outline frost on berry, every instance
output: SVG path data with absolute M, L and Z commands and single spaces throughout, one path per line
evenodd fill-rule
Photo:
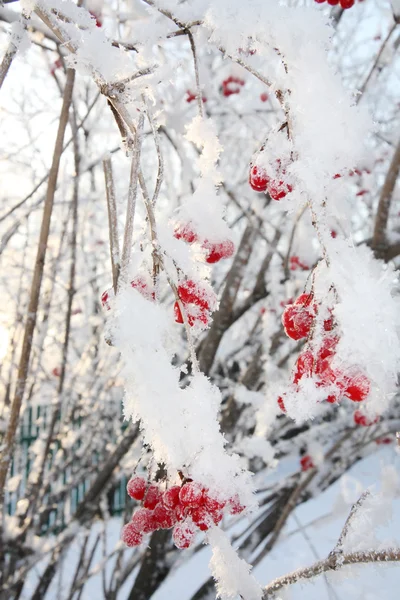
M 243 506 L 240 502 L 239 497 L 236 495 L 230 499 L 229 502 L 229 508 L 230 512 L 232 515 L 236 515 L 241 513 L 245 510 L 245 506 Z
M 172 509 L 176 507 L 179 503 L 180 502 L 179 500 L 180 486 L 172 486 L 172 487 L 168 489 L 164 492 L 162 501 L 165 506 Z
M 152 511 L 146 508 L 138 508 L 134 513 L 132 517 L 131 524 L 135 527 L 138 532 L 143 533 L 149 533 L 157 529 L 157 525 L 154 519 L 154 515 Z
M 301 470 L 305 472 L 315 467 L 315 466 L 311 457 L 312 456 L 306 455 L 300 459 Z
M 111 297 L 115 294 L 111 288 L 107 290 L 102 293 L 101 298 L 101 302 L 104 309 L 109 310 L 111 309 L 110 301 Z
M 144 497 L 146 489 L 146 482 L 144 478 L 138 476 L 132 477 L 129 481 L 127 485 L 127 491 L 130 497 L 136 500 L 142 500 Z
M 212 242 L 205 240 L 201 246 L 206 250 L 206 263 L 213 264 L 218 262 L 222 259 L 227 259 L 231 257 L 234 253 L 235 247 L 231 240 L 224 240 L 220 242 Z
M 179 497 L 180 503 L 184 506 L 198 507 L 202 504 L 203 496 L 203 489 L 198 483 L 194 482 L 189 482 L 184 484 L 180 490 Z
M 190 547 L 194 543 L 195 539 L 196 529 L 193 523 L 189 518 L 181 523 L 175 524 L 173 531 L 173 539 L 175 544 L 177 548 L 181 549 L 185 549 Z
M 134 524 L 131 522 L 124 525 L 121 534 L 121 538 L 124 543 L 129 547 L 133 547 L 137 546 L 141 544 L 143 540 L 143 535 L 139 532 L 137 530 Z
M 210 310 L 210 303 L 212 299 L 210 295 L 209 291 L 203 288 L 192 280 L 187 280 L 178 286 L 178 293 L 179 297 L 184 304 L 194 304 L 202 309 L 206 310 Z
M 287 336 L 294 340 L 298 340 L 308 336 L 310 332 L 315 316 L 316 312 L 315 304 L 310 302 L 309 300 L 313 296 L 310 294 L 304 294 L 293 304 L 287 305 L 282 316 L 282 322 Z M 304 298 L 304 302 L 298 302 L 303 296 Z
M 249 179 L 249 183 L 252 189 L 257 192 L 266 192 L 269 181 L 269 178 L 264 168 L 259 166 L 255 165 L 250 168 Z
M 367 416 L 368 415 L 363 414 L 360 410 L 356 410 L 353 417 L 355 425 L 361 425 L 359 426 L 367 427 L 371 426 L 379 422 L 379 416 L 376 416 L 376 417 L 372 419 Z
M 178 223 L 175 227 L 174 233 L 174 237 L 179 240 L 181 239 L 187 243 L 192 244 L 198 240 L 198 236 L 194 229 L 193 225 L 190 221 L 189 223 Z
M 153 518 L 158 528 L 165 529 L 169 529 L 174 526 L 177 520 L 176 513 L 172 510 L 166 507 L 162 503 L 158 503 L 153 512 Z
M 344 395 L 354 402 L 360 402 L 366 399 L 369 393 L 370 389 L 370 384 L 369 380 L 365 375 L 360 372 L 346 379 L 347 379 L 346 386 L 344 391 Z
M 212 524 L 212 520 L 210 515 L 207 509 L 203 506 L 190 510 L 190 515 L 193 521 L 201 531 L 207 531 Z
M 131 287 L 137 290 L 144 297 L 148 300 L 155 300 L 155 292 L 152 285 L 148 282 L 144 276 L 138 274 L 131 282 Z
M 144 508 L 150 509 L 150 510 L 154 509 L 157 504 L 162 500 L 162 493 L 156 485 L 150 485 L 147 490 L 145 494 L 143 504 Z

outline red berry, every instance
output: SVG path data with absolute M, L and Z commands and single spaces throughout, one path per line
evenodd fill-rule
M 168 529 L 173 527 L 176 523 L 177 519 L 176 513 L 172 510 L 170 510 L 161 503 L 159 503 L 155 508 L 153 512 L 153 517 L 156 524 L 158 528 L 164 529 Z
M 314 367 L 314 356 L 310 350 L 307 350 L 300 354 L 296 362 L 296 368 L 293 379 L 293 383 L 297 384 L 303 376 L 309 377 L 312 375 Z
M 340 6 L 344 9 L 348 9 L 355 5 L 355 0 L 340 0 Z
M 196 95 L 194 94 L 189 90 L 187 90 L 186 95 L 187 93 L 186 102 L 189 103 L 190 103 L 196 99 Z
M 130 479 L 127 485 L 127 491 L 130 497 L 136 500 L 142 500 L 144 497 L 147 485 L 145 479 L 139 476 L 135 476 Z
M 157 529 L 157 524 L 155 521 L 153 511 L 149 510 L 145 508 L 138 508 L 134 513 L 132 517 L 131 523 L 139 533 L 149 533 Z
M 330 233 L 332 238 L 335 239 L 337 237 L 337 233 L 336 231 L 332 229 Z
M 175 228 L 174 233 L 174 237 L 179 240 L 180 238 L 189 244 L 196 242 L 198 238 L 197 233 L 195 232 L 191 223 L 184 224 L 178 224 Z
M 197 284 L 193 280 L 188 280 L 178 286 L 178 293 L 179 297 L 183 304 L 193 304 L 199 307 L 204 310 L 210 310 L 210 301 L 207 297 L 206 292 Z
M 328 4 L 332 6 L 338 5 L 339 4 L 339 0 L 327 0 Z
M 213 243 L 206 240 L 202 243 L 202 248 L 207 249 L 206 259 L 206 263 L 213 264 L 220 261 L 221 259 L 225 259 L 229 258 L 234 254 L 235 246 L 231 240 L 225 240 L 221 242 Z
M 58 367 L 54 367 L 56 368 L 53 368 L 52 372 L 53 376 L 58 377 L 62 376 L 61 375 L 61 369 Z
M 174 303 L 174 307 L 175 321 L 177 323 L 183 324 L 184 322 L 183 316 L 181 310 L 177 301 Z
M 172 486 L 172 487 L 166 490 L 163 495 L 163 504 L 167 507 L 172 509 L 176 507 L 179 503 L 179 500 L 180 486 Z
M 203 495 L 204 505 L 210 516 L 212 520 L 216 525 L 222 520 L 223 514 L 223 510 L 225 503 L 209 497 L 205 492 Z
M 143 540 L 142 534 L 137 531 L 135 527 L 132 523 L 127 523 L 123 528 L 121 534 L 121 538 L 124 543 L 129 547 L 133 547 L 137 546 L 141 544 Z
M 184 506 L 198 507 L 202 504 L 203 498 L 203 489 L 198 483 L 194 482 L 191 482 L 184 484 L 180 490 L 179 497 L 180 503 Z
M 305 271 L 310 269 L 310 267 L 306 264 L 300 261 L 300 258 L 295 255 L 290 257 L 289 262 L 290 266 L 290 270 L 294 271 L 295 270 L 299 269 Z
M 189 521 L 185 521 L 175 525 L 173 531 L 173 539 L 175 544 L 177 548 L 181 549 L 185 549 L 190 547 L 194 543 L 195 537 L 195 528 L 193 524 Z
M 316 306 L 313 302 L 313 294 L 303 294 L 294 302 L 296 303 L 287 305 L 282 316 L 282 322 L 285 328 L 285 332 L 291 339 L 298 340 L 308 336 L 316 314 Z
M 370 384 L 369 380 L 366 376 L 361 373 L 358 373 L 347 380 L 347 384 L 344 391 L 344 395 L 354 402 L 360 402 L 364 400 L 368 396 L 370 389 Z
M 287 412 L 285 406 L 283 398 L 280 395 L 277 400 L 278 405 L 282 412 L 285 413 Z
M 155 485 L 150 485 L 147 490 L 145 494 L 144 499 L 143 506 L 148 509 L 153 510 L 158 503 L 162 500 L 162 493 L 159 488 Z
M 109 290 L 104 291 L 101 297 L 101 301 L 103 308 L 107 309 L 105 310 L 110 310 L 111 308 L 109 301 L 111 296 L 113 292 L 110 288 Z
M 151 290 L 148 284 L 145 279 L 141 276 L 139 275 L 134 278 L 131 282 L 131 287 L 135 289 L 141 293 L 146 299 L 151 300 L 149 299 L 155 300 L 155 292 Z
M 288 184 L 281 180 L 270 182 L 267 190 L 269 194 L 273 200 L 278 201 L 284 198 L 289 193 L 293 191 L 292 185 Z M 284 174 L 284 171 L 281 172 Z
M 270 179 L 267 175 L 265 169 L 256 165 L 250 168 L 249 183 L 251 187 L 254 191 L 261 192 L 265 192 L 269 183 Z
M 392 443 L 392 439 L 388 437 L 384 437 L 386 438 L 380 438 L 374 441 L 378 445 L 387 445 Z
M 229 499 L 229 510 L 230 514 L 235 515 L 242 513 L 245 509 L 245 505 L 244 507 L 240 502 L 239 497 L 237 494 L 235 496 Z
M 309 455 L 306 455 L 302 457 L 300 461 L 301 466 L 301 470 L 305 472 L 306 471 L 315 467 L 315 466 L 312 459 Z
M 374 419 L 370 419 L 364 414 L 359 410 L 356 410 L 354 414 L 354 423 L 361 426 L 368 427 L 373 425 L 379 422 L 379 416 L 375 417 Z
M 193 521 L 198 527 L 201 531 L 205 531 L 209 529 L 212 524 L 212 521 L 208 512 L 204 506 L 197 508 L 190 511 L 190 515 Z
M 268 100 L 268 94 L 264 92 L 260 96 L 261 101 L 263 102 L 267 102 Z

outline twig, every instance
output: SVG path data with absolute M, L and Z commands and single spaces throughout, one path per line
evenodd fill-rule
M 3 502 L 5 489 L 5 484 L 20 413 L 28 372 L 34 332 L 36 325 L 38 307 L 50 228 L 55 193 L 65 132 L 69 118 L 69 114 L 75 77 L 75 70 L 68 70 L 58 130 L 53 155 L 52 166 L 50 172 L 46 197 L 44 208 L 32 283 L 26 323 L 18 371 L 18 378 L 15 393 L 10 412 L 10 419 L 3 443 L 3 448 L 0 458 L 0 509 Z
M 103 160 L 103 166 L 105 179 L 106 193 L 108 212 L 109 234 L 110 249 L 112 270 L 114 292 L 116 295 L 120 268 L 120 253 L 118 231 L 118 224 L 116 200 L 112 168 L 111 158 L 109 157 Z
M 144 119 L 143 113 L 139 118 L 139 119 L 134 147 L 132 157 L 130 177 L 128 196 L 126 218 L 123 244 L 121 266 L 121 272 L 123 277 L 126 277 L 131 254 L 133 235 L 133 227 L 137 195 L 138 181 L 138 176 L 140 169 L 140 160 L 142 140 Z

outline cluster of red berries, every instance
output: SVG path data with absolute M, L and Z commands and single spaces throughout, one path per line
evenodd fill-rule
M 340 7 L 344 9 L 348 9 L 355 5 L 355 0 L 316 0 L 314 1 L 320 4 L 323 3 L 327 1 L 328 4 L 332 6 L 340 5 Z M 363 1 L 361 0 L 360 0 L 358 1 Z
M 175 229 L 174 236 L 177 239 L 182 240 L 189 244 L 196 242 L 201 242 L 201 246 L 206 252 L 206 256 L 205 258 L 207 263 L 212 264 L 219 262 L 220 260 L 229 258 L 233 255 L 235 247 L 232 241 L 228 239 L 217 242 L 211 242 L 206 239 L 200 240 L 200 236 L 195 231 L 191 223 L 186 223 L 184 224 L 178 224 Z
M 123 527 L 121 538 L 129 548 L 142 544 L 144 534 L 153 532 L 160 529 L 168 529 L 173 528 L 173 539 L 176 546 L 180 549 L 188 548 L 193 544 L 197 530 L 206 531 L 212 526 L 219 524 L 222 519 L 224 509 L 228 508 L 230 514 L 240 514 L 244 509 L 237 498 L 232 498 L 227 501 L 220 501 L 210 496 L 209 490 L 192 481 L 188 481 L 181 486 L 175 485 L 164 491 L 156 484 L 149 484 L 141 477 L 135 476 L 128 482 L 127 491 L 130 497 L 141 502 L 141 507 L 134 512 L 131 521 Z
M 335 392 L 329 394 L 326 400 L 331 403 L 338 402 L 342 397 L 346 397 L 354 402 L 361 402 L 368 396 L 370 389 L 370 381 L 361 371 L 358 367 L 347 368 L 345 372 L 332 368 L 331 364 L 336 352 L 336 347 L 340 338 L 336 335 L 329 334 L 335 326 L 332 318 L 324 319 L 323 328 L 326 334 L 318 348 L 304 350 L 298 357 L 293 377 L 293 384 L 297 386 L 302 378 L 315 377 L 317 387 L 336 387 Z M 282 321 L 286 334 L 292 339 L 297 340 L 310 337 L 318 311 L 317 305 L 314 301 L 313 293 L 300 295 L 294 303 L 287 305 L 282 316 Z M 283 397 L 278 397 L 278 404 L 282 411 L 286 412 Z
M 187 280 L 177 287 L 178 296 L 185 308 L 189 326 L 193 326 L 197 322 L 206 325 L 208 324 L 211 312 L 216 308 L 216 300 L 215 296 L 191 280 Z M 184 322 L 181 310 L 177 301 L 174 305 L 175 320 L 178 324 Z
M 292 185 L 285 183 L 284 178 L 286 171 L 282 164 L 281 159 L 276 159 L 276 176 L 273 180 L 268 176 L 266 171 L 262 166 L 256 165 L 250 165 L 249 182 L 252 189 L 257 192 L 268 192 L 272 199 L 278 201 L 284 198 L 289 193 L 293 191 Z
M 228 97 L 235 94 L 240 94 L 241 88 L 245 85 L 245 81 L 238 77 L 230 76 L 222 82 L 221 90 L 224 97 Z

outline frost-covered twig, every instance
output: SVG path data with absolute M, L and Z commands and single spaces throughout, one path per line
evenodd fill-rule
M 126 277 L 131 255 L 133 235 L 133 228 L 136 204 L 138 183 L 138 176 L 140 169 L 140 161 L 144 118 L 143 114 L 140 114 L 132 156 L 127 206 L 127 207 L 121 263 L 121 273 L 122 277 Z
M 10 68 L 13 60 L 16 55 L 18 51 L 18 47 L 14 40 L 11 40 L 6 50 L 0 65 L 0 90 L 2 86 Z M 21 17 L 21 25 L 25 30 L 27 25 L 26 24 L 26 19 Z
M 370 496 L 369 490 L 366 490 L 354 504 L 352 507 L 344 525 L 336 545 L 333 551 L 335 553 L 342 552 L 343 544 L 348 534 L 349 527 L 354 517 L 358 512 L 364 503 L 366 499 Z
M 103 167 L 105 179 L 106 193 L 108 213 L 109 235 L 111 261 L 113 281 L 114 293 L 117 293 L 118 282 L 120 266 L 120 254 L 118 230 L 118 219 L 114 183 L 111 158 L 109 157 L 103 160 Z

